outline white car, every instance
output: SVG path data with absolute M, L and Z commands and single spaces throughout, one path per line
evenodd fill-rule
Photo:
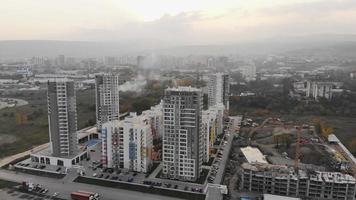
M 96 177 L 97 175 L 97 173 L 95 173 L 94 172 L 93 177 Z

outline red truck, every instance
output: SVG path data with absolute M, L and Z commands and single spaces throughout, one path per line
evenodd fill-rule
M 72 192 L 71 194 L 71 198 L 74 200 L 99 200 L 99 194 L 91 192 L 82 191 L 78 191 L 76 192 Z

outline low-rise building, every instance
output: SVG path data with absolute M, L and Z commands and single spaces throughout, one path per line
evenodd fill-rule
M 241 170 L 239 174 L 240 182 L 239 189 L 241 190 L 288 196 L 314 199 L 351 200 L 355 199 L 355 185 L 356 183 L 355 178 L 347 174 L 343 174 L 338 172 L 330 172 L 312 171 L 300 170 L 296 171 L 294 168 L 285 166 L 277 165 L 254 163 L 255 164 L 247 163 L 243 163 L 241 166 Z
M 268 163 L 265 157 L 258 148 L 256 148 L 248 146 L 249 147 L 241 148 L 241 151 L 246 159 L 248 163 L 261 163 L 266 164 Z
M 293 82 L 294 92 L 306 97 L 311 98 L 317 100 L 320 98 L 324 98 L 329 100 L 333 98 L 336 95 L 344 91 L 343 90 L 339 88 L 342 86 L 342 83 L 338 82 L 315 81 L 314 81 L 299 81 L 294 83 Z

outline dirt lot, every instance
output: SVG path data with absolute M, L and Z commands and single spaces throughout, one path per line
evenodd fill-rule
M 319 118 L 334 129 L 334 133 L 339 139 L 343 144 L 351 150 L 350 145 L 351 141 L 356 139 L 356 118 L 348 117 L 324 117 L 322 116 Z M 312 116 L 296 117 L 294 116 L 284 116 L 288 119 L 295 119 L 302 122 L 309 122 L 318 117 Z M 356 152 L 352 152 L 355 156 L 356 156 Z
M 270 120 L 262 127 L 253 128 L 251 127 L 246 127 L 241 129 L 242 131 L 241 135 L 247 137 L 251 135 L 250 145 L 258 147 L 265 155 L 269 156 L 269 162 L 276 164 L 286 164 L 293 165 L 294 163 L 296 144 L 296 135 L 295 123 L 289 119 L 285 120 L 281 117 L 282 121 L 274 120 Z M 329 155 L 324 146 L 315 140 L 318 138 L 312 129 L 306 127 L 301 130 L 301 149 L 300 162 L 309 165 L 324 166 L 324 168 L 328 168 L 327 163 L 328 163 Z M 278 136 L 282 136 L 279 140 Z

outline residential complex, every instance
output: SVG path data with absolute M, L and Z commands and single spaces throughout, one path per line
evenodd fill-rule
M 119 123 L 119 129 L 120 139 L 123 138 L 123 156 L 120 161 L 123 161 L 123 168 L 138 172 L 148 172 L 152 165 L 151 158 L 152 147 L 153 141 L 150 120 L 147 116 L 140 115 L 138 117 L 136 113 L 130 113 L 130 116 L 127 117 Z
M 283 165 L 276 165 L 256 163 L 243 163 L 241 166 L 239 190 L 241 190 L 265 193 L 281 195 L 316 199 L 349 200 L 355 199 L 355 195 L 356 187 L 355 189 L 356 182 L 354 177 L 350 175 L 337 172 L 324 172 L 309 170 L 301 170 L 295 171 L 294 168 Z
M 96 95 L 96 115 L 97 127 L 100 132 L 102 124 L 109 121 L 118 120 L 119 118 L 119 76 L 110 74 L 106 74 L 104 75 L 95 75 Z
M 256 80 L 256 67 L 254 63 L 252 62 L 248 63 L 250 64 L 241 67 L 241 70 L 242 74 L 246 81 L 252 81 Z
M 113 121 L 106 122 L 102 124 L 101 135 L 101 163 L 102 163 L 104 167 L 117 169 L 120 168 L 120 149 L 119 145 L 120 141 L 119 129 L 118 125 L 119 123 L 118 119 Z
M 222 73 L 218 73 L 209 76 L 208 85 L 208 103 L 209 107 L 212 106 L 222 103 L 224 105 L 226 109 L 229 109 L 229 96 L 230 90 L 229 79 L 229 75 L 227 74 Z
M 224 109 L 225 109 L 224 105 L 220 103 L 214 106 L 209 107 L 209 109 L 207 110 L 202 111 L 202 125 L 203 139 L 204 149 L 203 154 L 204 154 L 203 158 L 203 162 L 209 162 L 210 152 L 211 151 L 218 135 L 222 134 L 223 129 L 223 125 Z
M 52 155 L 58 157 L 66 157 L 75 155 L 78 151 L 77 146 L 77 119 L 76 102 L 76 98 L 74 86 L 74 82 L 64 79 L 59 79 L 48 82 L 48 93 L 47 91 L 48 110 L 49 130 L 50 146 Z
M 339 89 L 334 88 L 339 84 L 336 82 L 312 82 L 308 81 L 307 84 L 307 92 L 306 96 L 314 98 L 316 100 L 318 100 L 318 98 L 322 97 L 329 100 L 333 97 L 333 94 L 343 91 Z
M 202 170 L 201 166 L 203 161 L 204 144 L 204 140 L 202 126 L 202 118 L 203 96 L 202 92 L 200 89 L 189 87 L 178 87 L 174 88 L 169 88 L 165 90 L 165 94 L 163 102 L 164 123 L 163 146 L 163 176 L 172 179 L 191 181 L 197 180 Z
M 148 110 L 143 111 L 142 114 L 147 116 L 151 119 L 150 120 L 153 138 L 161 138 L 163 133 L 163 101 L 160 102 L 160 103 L 154 106 L 153 106 Z
M 343 90 L 342 88 L 341 90 L 342 83 L 338 82 L 318 81 L 303 80 L 303 81 L 294 82 L 293 84 L 294 90 L 295 92 L 300 94 L 303 96 L 317 100 L 321 98 L 324 98 L 328 100 L 332 99 L 335 95 L 340 94 Z
M 147 173 L 152 165 L 151 158 L 152 144 L 153 140 L 150 119 L 148 116 L 142 115 L 137 116 L 136 113 L 130 113 L 130 115 L 121 121 L 113 121 L 104 123 L 102 127 L 101 139 L 102 141 L 102 156 L 101 160 L 104 167 L 111 168 L 124 168 L 132 171 Z

